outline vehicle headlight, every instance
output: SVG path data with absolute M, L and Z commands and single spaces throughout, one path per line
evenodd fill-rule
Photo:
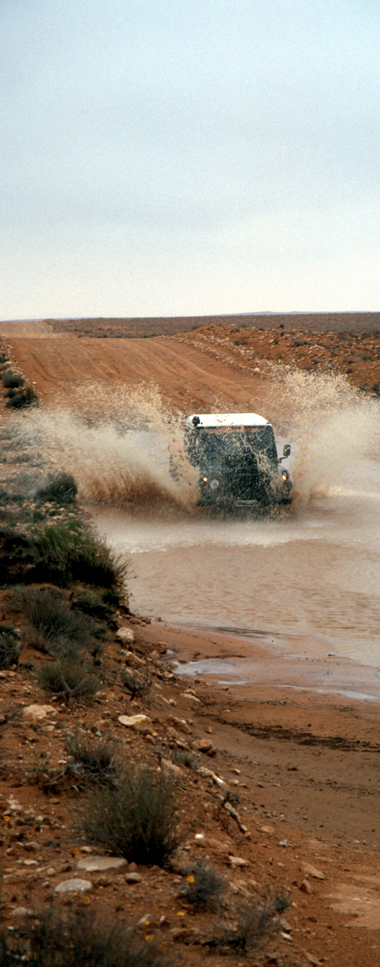
M 218 489 L 220 485 L 219 480 L 215 478 L 213 478 L 210 482 L 210 489 L 214 491 Z

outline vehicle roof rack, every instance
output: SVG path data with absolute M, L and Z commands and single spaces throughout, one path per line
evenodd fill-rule
M 242 427 L 263 426 L 268 425 L 269 421 L 257 414 L 253 413 L 206 414 L 200 414 L 192 414 L 186 421 L 186 426 L 191 427 L 219 428 L 222 427 Z

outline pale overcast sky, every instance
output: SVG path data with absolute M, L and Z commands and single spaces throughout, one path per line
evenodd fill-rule
M 0 218 L 2 241 L 0 319 L 96 315 L 167 315 L 266 311 L 380 310 L 380 136 L 380 0 L 100 0 L 0 0 L 1 57 Z

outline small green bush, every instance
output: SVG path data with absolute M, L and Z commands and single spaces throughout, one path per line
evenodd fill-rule
M 20 374 L 14 373 L 11 369 L 7 369 L 2 375 L 3 386 L 7 388 L 16 388 L 24 386 L 25 381 L 24 377 Z
M 25 503 L 25 496 L 8 494 L 11 504 L 19 503 L 20 507 L 7 508 L 8 493 L 1 489 L 0 498 L 0 535 L 0 586 L 25 583 L 54 584 L 64 589 L 77 582 L 92 585 L 104 591 L 104 603 L 112 608 L 118 605 L 124 592 L 124 583 L 128 568 L 126 563 L 116 558 L 104 542 L 99 539 L 79 517 L 47 523 L 41 518 L 41 512 L 36 515 L 35 510 Z
M 73 766 L 77 782 L 85 786 L 90 783 L 105 784 L 114 784 L 117 774 L 117 769 L 114 744 L 110 739 L 102 738 L 91 742 L 80 733 L 76 732 L 66 737 L 66 750 L 73 761 Z
M 170 780 L 163 776 L 159 778 L 148 768 L 139 768 L 121 775 L 115 789 L 100 789 L 89 796 L 79 815 L 79 824 L 89 841 L 97 844 L 119 856 L 124 856 L 127 860 L 142 864 L 163 866 L 178 847 L 177 822 L 177 810 L 173 784 Z
M 77 521 L 69 522 L 59 522 L 46 525 L 32 532 L 35 565 L 34 580 L 49 581 L 67 588 L 74 580 L 100 587 L 122 589 L 127 566 L 115 559 L 109 548 L 101 541 Z
M 39 404 L 39 398 L 37 393 L 32 385 L 26 383 L 22 391 L 22 401 L 19 405 L 23 407 L 38 406 Z
M 24 397 L 23 393 L 14 392 L 8 399 L 6 403 L 6 408 L 12 408 L 16 409 L 23 408 L 25 404 L 24 401 Z
M 61 590 L 54 587 L 36 589 L 32 588 L 22 589 L 13 594 L 13 598 L 23 610 L 34 630 L 51 644 L 53 652 L 60 654 L 65 650 L 64 645 L 65 641 L 71 644 L 73 651 L 86 647 L 91 650 L 94 644 L 94 636 L 97 630 L 95 623 L 90 617 L 71 610 Z
M 65 702 L 80 701 L 89 702 L 94 696 L 99 686 L 99 679 L 92 666 L 83 661 L 76 660 L 66 654 L 62 659 L 51 662 L 47 662 L 39 666 L 37 672 L 37 679 L 42 688 L 54 694 Z
M 276 899 L 272 897 L 265 901 L 253 900 L 242 909 L 239 921 L 235 929 L 228 929 L 210 939 L 208 945 L 218 949 L 222 952 L 229 953 L 235 952 L 241 955 L 248 955 L 266 945 L 281 929 L 281 921 Z
M 199 770 L 201 764 L 199 755 L 190 749 L 181 749 L 175 748 L 168 751 L 168 756 L 172 762 L 180 767 L 185 767 L 196 772 Z
M 224 880 L 213 868 L 206 865 L 203 861 L 198 861 L 192 872 L 187 878 L 186 887 L 183 894 L 187 901 L 193 905 L 196 909 L 210 909 L 214 908 L 219 904 L 221 896 L 226 889 L 226 885 Z
M 37 917 L 28 920 L 17 933 L 3 931 L 0 937 L 0 967 L 73 967 L 165 967 L 166 961 L 154 943 L 148 943 L 124 923 L 119 926 L 112 926 L 89 908 L 79 905 L 65 912 L 59 907 L 52 904 L 40 912 Z
M 2 622 L 0 624 L 0 668 L 5 669 L 9 668 L 18 663 L 20 648 L 18 637 L 14 630 L 13 626 Z
M 115 601 L 109 591 L 88 589 L 82 593 L 77 593 L 72 595 L 72 609 L 91 616 L 97 620 L 110 626 L 116 628 L 115 613 L 116 608 L 119 603 L 119 596 L 117 596 L 117 600 Z
M 29 568 L 33 559 L 30 540 L 28 536 L 20 531 L 10 523 L 6 521 L 0 524 L 0 585 L 7 585 L 18 582 Z
M 37 499 L 48 501 L 54 501 L 62 505 L 69 505 L 75 502 L 78 491 L 77 485 L 74 477 L 70 474 L 62 472 L 54 476 L 43 486 L 39 488 L 36 494 Z

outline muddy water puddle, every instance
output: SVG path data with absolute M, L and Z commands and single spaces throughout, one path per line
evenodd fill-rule
M 211 519 L 171 512 L 164 516 L 129 513 L 125 510 L 95 509 L 94 516 L 98 528 L 116 550 L 131 562 L 129 582 L 132 608 L 141 613 L 176 624 L 222 630 L 258 640 L 290 659 L 323 659 L 334 656 L 372 667 L 373 685 L 377 691 L 376 667 L 380 662 L 380 545 L 379 541 L 380 473 L 378 464 L 367 459 L 351 471 L 340 486 L 311 500 L 307 507 L 296 507 L 274 519 L 246 520 Z M 347 691 L 358 688 L 367 695 L 364 684 L 359 685 L 353 672 L 346 683 Z M 241 667 L 237 678 L 246 680 L 252 672 Z M 323 688 L 324 680 L 314 683 Z M 335 688 L 339 680 L 334 676 Z

